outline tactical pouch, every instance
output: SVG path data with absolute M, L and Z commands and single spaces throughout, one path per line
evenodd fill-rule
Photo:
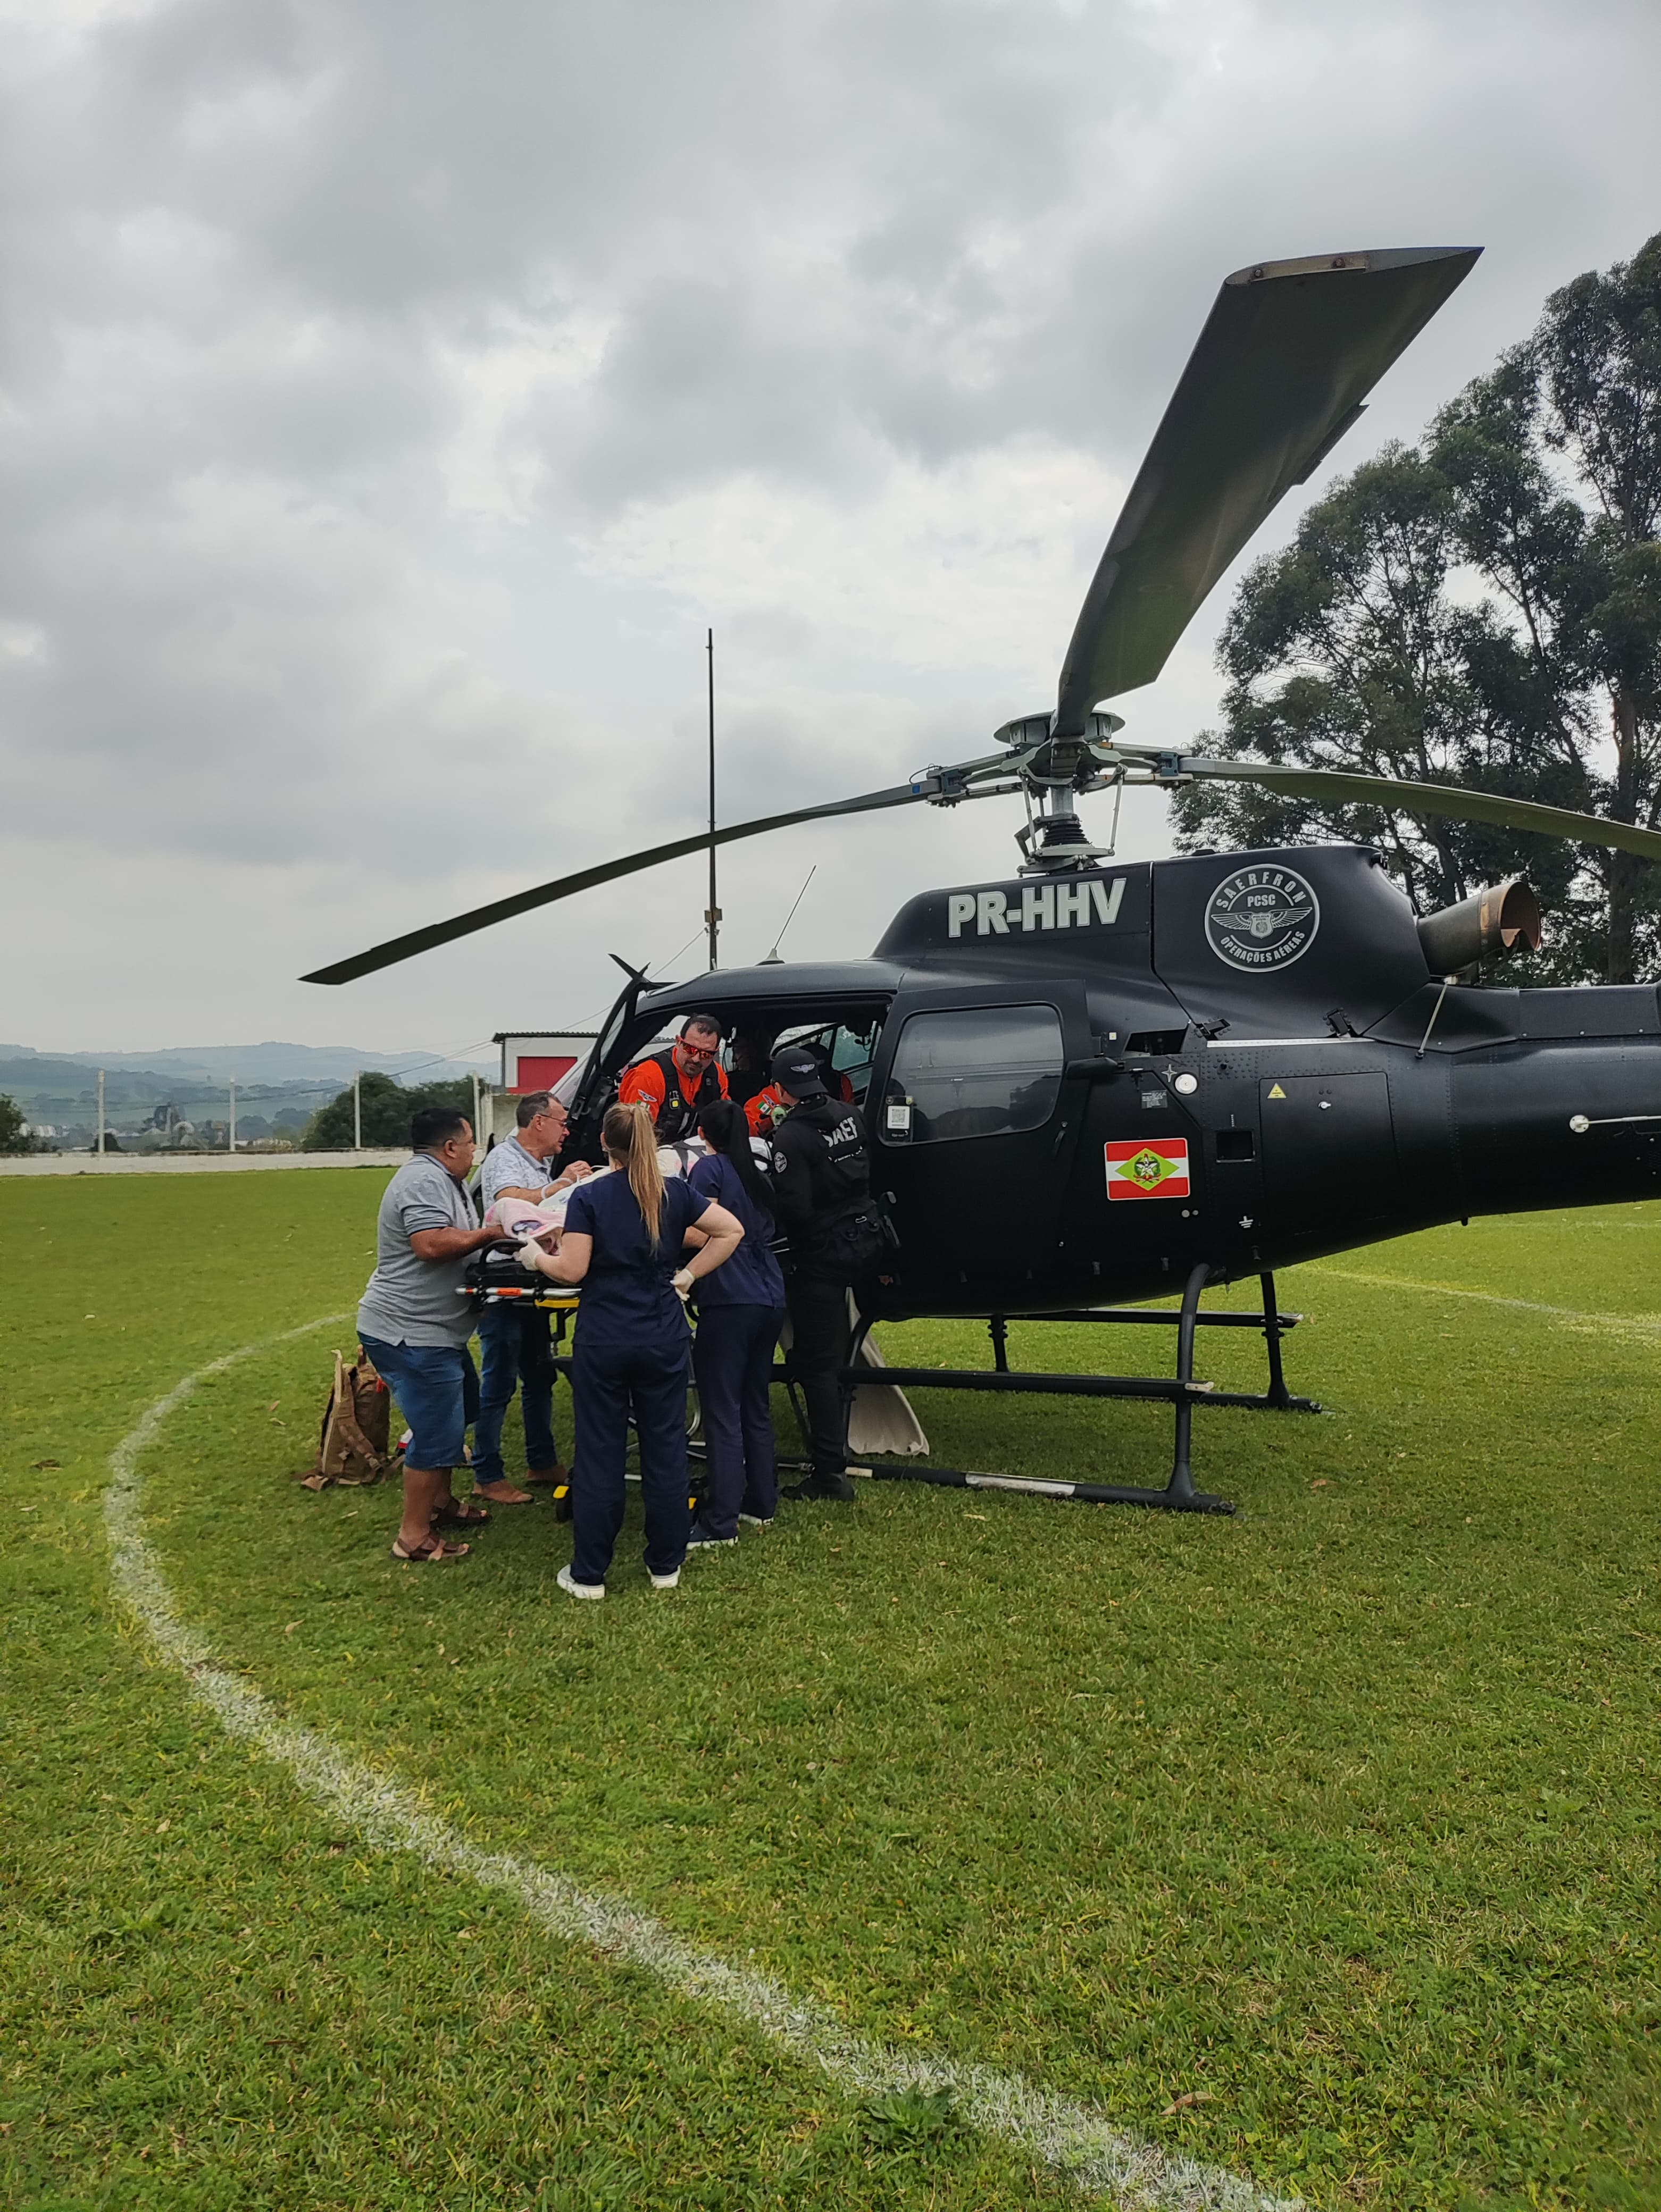
M 824 1252 L 829 1272 L 840 1279 L 852 1280 L 876 1263 L 887 1249 L 888 1239 L 881 1213 L 874 1201 L 869 1201 L 832 1223 L 825 1231 Z

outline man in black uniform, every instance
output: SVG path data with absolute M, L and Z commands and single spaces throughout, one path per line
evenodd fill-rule
M 846 1414 L 838 1372 L 847 1363 L 850 1340 L 847 1293 L 852 1280 L 881 1250 L 881 1230 L 869 1193 L 869 1154 L 866 1127 L 857 1106 L 828 1097 L 820 1066 L 811 1050 L 793 1046 L 775 1055 L 770 1073 L 790 1111 L 771 1133 L 773 1186 L 776 1218 L 788 1237 L 792 1267 L 787 1275 L 787 1299 L 794 1337 L 788 1361 L 806 1401 L 812 1464 L 811 1477 L 782 1491 L 788 1498 L 851 1500 L 855 1492 L 846 1473 Z

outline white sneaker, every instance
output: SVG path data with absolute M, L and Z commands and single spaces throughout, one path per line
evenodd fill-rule
M 602 1601 L 605 1595 L 605 1585 L 580 1583 L 572 1577 L 569 1565 L 563 1565 L 557 1574 L 557 1584 L 572 1598 L 588 1601 Z
M 672 1589 L 678 1587 L 681 1571 L 678 1568 L 666 1574 L 649 1573 L 649 1579 L 653 1589 L 660 1590 Z
M 740 1525 L 745 1525 L 757 1528 L 768 1528 L 773 1525 L 773 1516 L 756 1516 L 741 1511 L 738 1516 Z

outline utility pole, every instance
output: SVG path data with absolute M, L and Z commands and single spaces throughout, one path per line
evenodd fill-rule
M 98 1070 L 97 1084 L 98 1103 L 98 1126 L 96 1145 L 96 1152 L 101 1157 L 106 1152 L 105 1134 L 106 1127 L 106 1071 L 101 1068 Z
M 715 722 L 713 628 L 707 631 L 708 684 L 709 820 L 709 904 L 705 917 L 708 933 L 709 970 L 713 973 L 717 966 L 718 933 L 721 915 L 717 901 L 715 754 Z
M 234 1154 L 236 1149 L 236 1079 L 234 1075 L 229 1078 L 229 1111 L 228 1144 L 228 1151 Z
M 481 1141 L 479 1111 L 480 1108 L 480 1081 L 476 1071 L 472 1076 L 472 1124 L 476 1147 Z
M 353 1080 L 353 1105 L 354 1150 L 362 1150 L 361 1096 L 361 1073 L 355 1073 Z

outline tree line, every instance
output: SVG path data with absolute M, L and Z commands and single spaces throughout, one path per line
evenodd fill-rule
M 1200 750 L 1481 788 L 1656 828 L 1661 810 L 1661 234 L 1627 262 L 1581 276 L 1548 298 L 1536 329 L 1437 415 L 1416 445 L 1391 445 L 1338 483 L 1304 516 L 1292 545 L 1256 562 L 1241 582 L 1220 641 L 1223 726 L 1197 740 Z M 1482 884 L 1526 869 L 1549 921 L 1548 945 L 1533 966 L 1538 980 L 1631 981 L 1661 956 L 1661 870 L 1635 856 L 1372 805 L 1322 805 L 1238 787 L 1197 783 L 1173 794 L 1178 849 L 1272 846 L 1335 837 L 1378 845 L 1421 912 L 1453 902 Z
M 29 1134 L 23 1111 L 9 1094 L 0 1094 L 0 1156 L 27 1155 L 41 1148 Z
M 358 1079 L 362 1143 L 367 1146 L 383 1147 L 408 1146 L 412 1115 L 422 1106 L 441 1105 L 472 1115 L 473 1094 L 471 1079 L 451 1079 L 405 1087 L 384 1073 L 371 1070 Z M 351 1149 L 354 1135 L 354 1097 L 350 1085 L 313 1115 L 301 1139 L 300 1148 L 312 1152 Z

